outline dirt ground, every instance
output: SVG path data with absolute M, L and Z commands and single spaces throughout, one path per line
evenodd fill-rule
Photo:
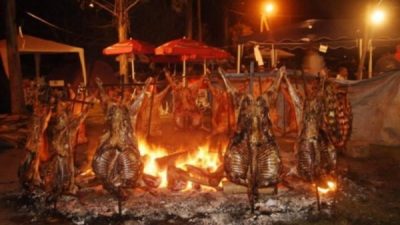
M 292 222 L 288 221 L 275 223 L 273 224 L 334 224 L 349 225 L 368 224 L 372 225 L 385 224 L 396 225 L 400 224 L 400 147 L 371 146 L 369 156 L 361 159 L 350 158 L 344 155 L 339 155 L 338 162 L 339 172 L 345 186 L 341 189 L 344 193 L 339 193 L 334 210 L 328 214 L 309 214 L 305 217 Z M 137 218 L 114 218 L 113 216 L 99 220 L 87 221 L 79 221 L 61 216 L 55 212 L 44 212 L 40 215 L 35 215 L 39 211 L 29 209 L 26 203 L 19 198 L 19 185 L 16 174 L 19 162 L 25 153 L 20 149 L 0 149 L 0 224 L 5 225 L 28 224 L 114 224 L 201 224 L 194 222 L 197 220 L 182 220 L 178 218 L 166 218 L 162 220 L 154 220 L 153 222 L 139 223 Z M 89 143 L 80 147 L 76 152 L 84 152 L 88 149 L 94 149 L 97 144 L 102 128 L 102 116 L 98 113 L 94 113 L 87 119 Z M 202 131 L 194 138 L 194 131 L 179 133 L 179 139 L 188 141 L 182 141 L 183 146 L 189 145 L 194 142 L 201 142 L 207 138 L 207 131 Z M 293 139 L 281 137 L 279 141 L 282 151 L 288 153 L 292 147 Z M 242 224 L 243 218 L 239 216 L 220 222 L 206 223 L 208 224 Z M 86 155 L 77 154 L 78 167 L 85 167 Z M 161 130 L 162 137 L 166 137 L 177 130 L 170 128 L 172 130 Z M 261 220 L 254 220 L 247 224 L 272 224 Z M 168 137 L 161 142 L 172 142 L 177 141 Z M 235 208 L 243 206 L 239 203 Z

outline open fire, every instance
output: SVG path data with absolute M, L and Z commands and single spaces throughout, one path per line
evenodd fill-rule
M 209 143 L 206 143 L 197 147 L 198 148 L 190 151 L 183 150 L 171 153 L 165 148 L 148 143 L 145 139 L 139 139 L 138 143 L 140 152 L 143 158 L 144 168 L 144 173 L 161 178 L 160 188 L 164 188 L 168 186 L 168 167 L 174 167 L 186 171 L 190 167 L 196 168 L 209 173 L 215 172 L 217 168 L 221 165 L 221 161 L 218 152 L 211 149 Z M 193 186 L 193 182 L 188 181 L 185 188 L 182 190 L 190 190 Z M 207 190 L 214 189 L 203 186 L 203 190 Z
M 336 191 L 337 187 L 337 186 L 336 182 L 335 182 L 331 180 L 327 180 L 326 183 L 327 184 L 323 187 L 318 186 L 318 192 L 321 194 L 327 194 L 327 193 Z

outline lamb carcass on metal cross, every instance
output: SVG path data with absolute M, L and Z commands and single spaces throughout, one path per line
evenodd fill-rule
M 282 77 L 282 72 L 276 77 L 274 82 L 267 91 L 256 98 L 251 95 L 239 93 L 230 83 L 225 76 L 223 70 L 219 69 L 222 78 L 234 102 L 236 121 L 237 121 L 236 130 L 231 138 L 227 149 L 224 156 L 224 169 L 228 180 L 234 183 L 248 187 L 248 194 L 251 210 L 253 213 L 255 203 L 258 197 L 258 189 L 264 187 L 275 186 L 275 193 L 277 190 L 277 185 L 279 181 L 281 168 L 281 162 L 279 154 L 279 148 L 272 130 L 272 124 L 269 115 L 270 108 L 274 106 Z

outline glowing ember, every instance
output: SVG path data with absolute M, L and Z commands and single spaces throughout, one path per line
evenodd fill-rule
M 326 184 L 327 185 L 326 188 L 318 187 L 318 192 L 324 194 L 329 193 L 327 192 L 335 191 L 337 187 L 335 182 L 333 181 L 328 180 Z
M 175 167 L 186 171 L 188 165 L 193 166 L 208 172 L 213 172 L 217 169 L 220 164 L 218 153 L 210 151 L 209 144 L 204 144 L 206 145 L 199 146 L 196 151 L 189 152 L 189 153 L 178 158 L 175 163 Z M 153 146 L 149 144 L 144 140 L 139 140 L 139 149 L 143 158 L 144 166 L 144 173 L 151 175 L 156 176 L 161 178 L 161 182 L 160 187 L 167 187 L 167 168 L 160 169 L 157 163 L 157 159 L 168 155 L 168 151 L 161 147 L 157 146 Z M 193 188 L 192 182 L 188 182 L 187 187 L 183 190 L 189 190 Z M 208 190 L 215 190 L 212 188 L 205 188 Z
M 95 175 L 92 169 L 90 168 L 86 170 L 79 175 L 83 176 L 94 176 Z

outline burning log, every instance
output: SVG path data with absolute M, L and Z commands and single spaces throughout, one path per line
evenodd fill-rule
M 176 161 L 179 159 L 187 157 L 189 153 L 189 151 L 179 151 L 181 152 L 176 152 L 163 157 L 157 158 L 156 161 L 157 164 L 159 169 L 164 169 L 172 165 L 175 165 Z
M 195 166 L 190 165 L 186 165 L 187 170 L 190 175 L 189 180 L 195 183 L 202 185 L 210 186 L 219 190 L 218 186 L 224 175 L 223 167 L 218 168 L 216 172 L 212 173 L 201 168 L 199 168 Z
M 159 177 L 154 176 L 147 174 L 143 173 L 142 178 L 143 181 L 146 186 L 152 188 L 156 188 L 160 186 L 161 182 L 161 178 Z
M 172 191 L 181 191 L 185 189 L 187 187 L 188 183 L 188 178 L 189 176 L 186 171 L 183 170 L 175 167 L 176 166 L 169 165 L 171 166 L 168 166 L 167 174 L 167 178 L 168 184 L 167 188 Z

